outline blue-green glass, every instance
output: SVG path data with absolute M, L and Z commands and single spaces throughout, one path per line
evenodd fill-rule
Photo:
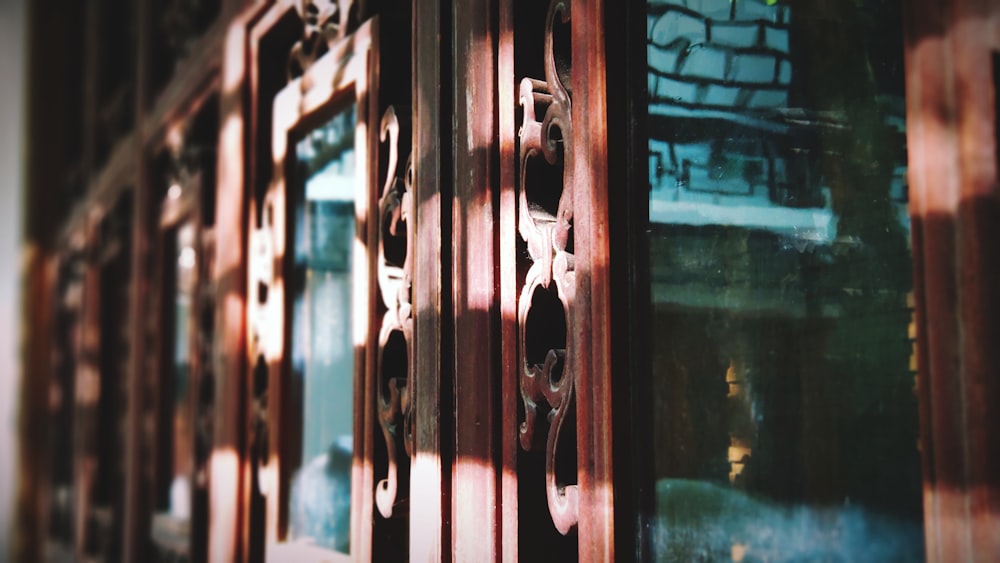
M 292 245 L 294 262 L 291 286 L 294 295 L 292 318 L 292 395 L 298 398 L 301 420 L 301 462 L 293 477 L 289 502 L 289 534 L 292 539 L 347 553 L 349 549 L 351 469 L 353 434 L 354 339 L 352 333 L 352 304 L 353 288 L 352 255 L 355 238 L 355 193 L 356 189 L 354 145 L 355 108 L 352 104 L 320 127 L 312 131 L 296 145 L 298 192 Z
M 653 403 L 652 462 L 656 496 L 649 527 L 656 560 L 861 561 L 913 560 L 923 558 L 922 515 L 913 344 L 907 331 L 912 320 L 909 222 L 906 208 L 904 107 L 901 19 L 899 1 L 649 0 L 647 19 L 649 119 L 649 243 L 651 268 Z

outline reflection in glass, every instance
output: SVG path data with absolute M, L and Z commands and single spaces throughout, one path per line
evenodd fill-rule
M 898 1 L 649 0 L 647 22 L 652 333 L 653 405 L 653 471 L 656 481 L 653 547 L 657 560 L 907 560 L 923 558 L 921 499 L 911 340 L 909 230 L 906 203 L 901 37 Z
M 299 141 L 296 147 L 298 190 L 294 232 L 292 359 L 292 388 L 301 405 L 301 455 L 299 465 L 294 469 L 289 502 L 290 538 L 347 553 L 349 548 L 350 496 L 350 477 L 353 443 L 353 392 L 354 356 L 352 332 L 352 248 L 355 238 L 355 215 L 354 138 L 355 110 L 353 104 Z

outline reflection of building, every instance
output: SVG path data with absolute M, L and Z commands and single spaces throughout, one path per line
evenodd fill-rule
M 804 238 L 829 240 L 836 231 L 809 152 L 795 151 L 795 121 L 787 118 L 793 67 L 789 54 L 790 9 L 786 5 L 724 1 L 651 4 L 648 16 L 650 115 L 655 124 L 650 142 L 652 188 L 651 219 L 656 222 L 690 224 L 733 224 L 766 228 Z M 739 205 L 742 209 L 736 214 L 730 208 Z
M 998 47 L 972 2 L 945 1 L 654 0 L 650 2 L 481 0 L 58 0 L 31 5 L 27 203 L 26 326 L 17 561 L 103 561 L 417 560 L 421 561 L 652 560 L 692 546 L 706 557 L 786 560 L 807 547 L 865 550 L 876 526 L 841 530 L 908 502 L 908 549 L 941 561 L 997 552 L 997 379 L 992 371 L 1000 308 L 994 295 L 995 150 L 990 52 Z M 896 70 L 873 66 L 875 82 L 900 79 L 902 51 L 908 56 L 908 105 L 882 83 L 861 105 L 830 110 L 849 81 L 828 64 L 895 52 Z M 887 26 L 860 49 L 844 48 L 842 17 L 877 10 L 876 21 L 908 20 L 906 41 Z M 316 168 L 296 167 L 295 146 L 316 135 Z M 356 106 L 354 135 L 321 126 Z M 916 404 L 910 362 L 912 337 L 921 345 Z M 700 552 L 702 524 L 717 524 L 721 517 L 711 552 Z M 331 377 L 304 383 L 293 378 L 311 370 Z M 324 256 L 294 256 L 304 240 Z M 911 169 L 901 166 L 904 131 Z M 679 521 L 656 527 L 672 509 Z M 789 531 L 823 529 L 806 539 Z
M 750 1 L 653 4 L 649 11 L 650 163 L 650 242 L 654 340 L 677 344 L 653 354 L 656 476 L 661 549 L 673 559 L 728 557 L 734 541 L 748 559 L 868 558 L 911 559 L 921 554 L 915 399 L 907 338 L 909 275 L 906 222 L 899 222 L 897 170 L 905 170 L 901 133 L 888 125 L 899 117 L 882 100 L 901 99 L 901 92 L 843 88 L 843 83 L 876 79 L 842 67 L 838 85 L 810 71 L 812 40 L 805 36 L 812 21 L 826 19 L 844 26 L 825 58 L 851 61 L 850 46 L 870 41 L 849 10 Z M 851 131 L 869 130 L 899 147 L 875 163 Z M 884 75 L 887 54 L 865 52 L 862 58 Z M 860 165 L 874 171 L 865 175 L 842 172 Z M 862 199 L 869 212 L 853 211 Z M 851 510 L 831 507 L 846 502 Z
M 838 237 L 829 188 L 824 183 L 817 129 L 839 130 L 851 127 L 844 113 L 805 110 L 800 96 L 796 96 L 795 65 L 803 65 L 803 58 L 791 52 L 793 7 L 774 2 L 716 0 L 684 2 L 651 2 L 647 17 L 651 136 L 650 140 L 651 220 L 660 223 L 699 225 L 714 224 L 766 229 L 806 242 L 828 243 Z M 899 125 L 902 105 L 886 116 Z

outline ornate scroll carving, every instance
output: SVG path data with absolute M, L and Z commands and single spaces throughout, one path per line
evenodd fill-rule
M 413 453 L 413 407 L 410 394 L 413 323 L 411 301 L 411 286 L 412 272 L 410 246 L 413 240 L 412 156 L 407 159 L 402 180 L 398 175 L 400 123 L 394 108 L 390 106 L 384 115 L 381 124 L 381 140 L 388 143 L 388 165 L 385 183 L 379 203 L 378 284 L 382 301 L 387 310 L 383 316 L 379 335 L 377 356 L 378 414 L 387 449 L 388 465 L 387 476 L 378 483 L 375 496 L 379 511 L 385 519 L 391 517 L 399 496 L 408 483 L 406 472 L 400 469 Z M 405 448 L 406 458 L 398 451 Z
M 566 0 L 552 0 L 547 14 L 544 58 L 545 81 L 524 78 L 520 85 L 520 103 L 523 109 L 523 122 L 520 132 L 520 175 L 518 199 L 518 232 L 526 245 L 530 261 L 518 305 L 520 385 L 525 417 L 520 427 L 520 444 L 526 451 L 545 446 L 546 491 L 549 510 L 557 531 L 565 535 L 576 525 L 578 518 L 578 490 L 576 484 L 563 482 L 557 474 L 560 437 L 570 433 L 574 406 L 575 376 L 567 360 L 567 338 L 570 313 L 575 293 L 575 278 L 573 248 L 573 168 L 571 100 L 565 81 L 569 71 L 568 58 L 559 56 L 554 41 L 555 25 L 569 23 L 570 7 Z M 540 113 L 544 114 L 540 122 L 535 116 Z
M 295 0 L 295 7 L 303 23 L 303 38 L 294 45 L 290 54 L 289 65 L 290 79 L 302 75 L 318 59 L 325 53 L 334 42 L 348 35 L 357 21 L 355 0 Z

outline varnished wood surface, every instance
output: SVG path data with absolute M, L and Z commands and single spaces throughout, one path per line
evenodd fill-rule
M 442 429 L 449 427 L 443 417 L 450 416 L 450 409 L 443 408 L 444 393 L 442 379 L 450 369 L 445 356 L 443 330 L 449 292 L 444 283 L 444 257 L 450 257 L 450 249 L 441 246 L 449 243 L 444 234 L 450 218 L 442 210 L 449 209 L 442 181 L 443 159 L 442 124 L 446 122 L 442 107 L 442 54 L 446 48 L 443 37 L 436 32 L 442 28 L 447 14 L 442 12 L 442 2 L 419 0 L 413 2 L 412 34 L 413 118 L 412 144 L 414 164 L 415 240 L 413 292 L 414 324 L 414 355 L 413 400 L 415 404 L 415 456 L 411 463 L 411 526 L 409 537 L 409 555 L 412 562 L 451 561 L 449 521 L 451 511 L 450 468 Z
M 992 57 L 998 45 L 995 29 L 1000 8 L 995 3 L 973 0 L 953 0 L 949 2 L 915 2 L 904 6 L 906 55 L 907 131 L 919 374 L 917 387 L 920 409 L 920 440 L 923 468 L 925 537 L 928 561 L 970 560 L 1000 552 L 1000 435 L 995 405 L 1000 398 L 1000 383 L 996 376 L 997 354 L 995 342 L 1000 331 L 1000 302 L 996 296 L 1000 265 L 993 249 L 1000 212 L 997 190 L 996 141 Z
M 414 275 L 416 451 L 412 464 L 410 558 L 416 561 L 519 559 L 518 510 L 516 247 L 498 242 L 516 240 L 515 139 L 514 2 L 420 2 L 413 2 L 412 41 L 416 230 Z M 995 290 L 1000 279 L 993 245 L 999 224 L 992 54 L 1000 44 L 997 6 L 985 0 L 918 1 L 904 7 L 907 15 L 908 134 L 918 344 L 926 539 L 929 559 L 946 560 L 1000 552 L 1000 458 L 1000 425 L 993 407 L 1000 394 L 995 371 L 1000 302 Z M 226 0 L 221 14 L 156 98 L 147 98 L 149 33 L 139 31 L 135 128 L 115 143 L 98 166 L 91 139 L 83 151 L 88 162 L 85 194 L 61 228 L 63 241 L 93 228 L 124 193 L 134 196 L 131 309 L 135 320 L 149 304 L 150 280 L 142 268 L 151 251 L 147 218 L 152 205 L 146 158 L 214 92 L 220 97 L 216 266 L 217 382 L 209 555 L 212 561 L 250 560 L 247 356 L 248 212 L 257 179 L 252 178 L 256 127 L 256 91 L 253 41 L 291 9 L 291 4 Z M 615 481 L 621 482 L 612 422 L 629 417 L 611 381 L 630 376 L 624 364 L 612 363 L 616 326 L 613 314 L 611 221 L 608 108 L 607 55 L 604 0 L 573 2 L 573 121 L 577 135 L 575 227 L 579 274 L 570 347 L 578 351 L 577 454 L 580 491 L 579 556 L 581 560 L 613 560 L 624 523 L 615 519 Z M 141 323 L 135 322 L 130 379 L 125 560 L 138 558 L 144 506 L 138 426 L 144 347 Z M 96 276 L 90 272 L 83 359 L 94 354 Z M 88 79 L 81 104 L 91 116 L 100 105 L 93 79 Z M 149 1 L 139 8 L 140 31 L 149 23 Z M 98 126 L 89 119 L 82 125 L 89 140 Z M 95 12 L 88 8 L 86 25 L 92 27 Z M 357 424 L 371 429 L 370 413 Z M 359 519 L 371 522 L 369 505 Z M 47 279 L 36 267 L 32 279 Z
M 497 228 L 500 242 L 498 246 L 500 322 L 500 428 L 500 487 L 498 493 L 501 509 L 499 517 L 501 551 L 498 559 L 506 563 L 518 562 L 518 493 L 517 462 L 519 439 L 518 403 L 521 399 L 519 385 L 517 306 L 517 246 L 509 242 L 517 240 L 517 210 L 516 137 L 515 108 L 518 104 L 514 60 L 514 11 L 513 0 L 500 0 L 498 4 L 497 77 L 499 164 L 499 188 Z
M 453 480 L 453 553 L 456 561 L 495 561 L 499 553 L 497 483 L 495 429 L 498 422 L 498 403 L 495 391 L 498 349 L 495 240 L 495 195 L 497 191 L 497 147 L 494 115 L 496 84 L 494 21 L 496 17 L 492 4 L 476 1 L 457 1 L 453 9 L 453 64 L 455 75 L 452 83 L 454 108 L 453 164 L 454 168 L 453 247 L 452 275 L 454 310 L 455 458 Z
M 612 468 L 612 411 L 610 349 L 609 270 L 607 144 L 605 50 L 602 32 L 605 6 L 603 0 L 584 0 L 574 4 L 571 25 L 574 50 L 572 83 L 574 95 L 573 117 L 576 139 L 575 173 L 577 196 L 575 200 L 577 244 L 579 256 L 577 280 L 576 329 L 571 335 L 571 346 L 580 352 L 578 367 L 578 467 L 581 491 L 579 531 L 580 561 L 614 561 L 613 475 Z

